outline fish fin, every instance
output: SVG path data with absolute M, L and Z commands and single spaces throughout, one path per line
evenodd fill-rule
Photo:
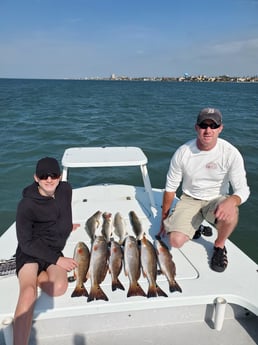
M 172 285 L 171 283 L 169 286 L 169 291 L 173 293 L 173 292 L 177 291 L 182 293 L 182 289 L 181 288 L 175 280 Z
M 88 293 L 84 285 L 82 283 L 82 286 L 76 286 L 72 294 L 71 293 L 71 297 L 78 297 L 83 296 L 88 297 Z
M 94 300 L 103 300 L 108 301 L 108 298 L 102 289 L 99 285 L 98 285 L 91 287 L 91 288 L 87 301 L 88 302 L 90 302 Z
M 125 290 L 124 286 L 122 284 L 118 278 L 116 281 L 112 281 L 112 291 L 115 291 L 116 289 Z
M 140 285 L 138 284 L 140 283 L 135 283 L 137 284 L 130 284 L 127 295 L 127 297 L 136 296 L 141 296 L 146 297 L 146 295 L 144 291 Z

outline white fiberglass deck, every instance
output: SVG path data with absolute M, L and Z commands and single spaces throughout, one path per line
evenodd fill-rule
M 171 251 L 177 270 L 176 280 L 182 289 L 182 293 L 176 292 L 170 294 L 165 276 L 158 276 L 157 283 L 167 293 L 168 297 L 147 298 L 143 297 L 126 297 L 129 281 L 122 270 L 119 278 L 126 290 L 111 291 L 111 278 L 109 272 L 101 286 L 108 297 L 108 301 L 93 301 L 88 303 L 85 297 L 72 298 L 71 295 L 76 282 L 69 283 L 69 288 L 63 297 L 51 298 L 40 291 L 34 313 L 34 322 L 31 344 L 58 345 L 74 344 L 78 345 L 99 344 L 105 340 L 108 345 L 117 343 L 111 334 L 125 335 L 131 330 L 153 345 L 149 338 L 139 330 L 144 329 L 150 333 L 150 325 L 155 326 L 155 330 L 164 331 L 164 336 L 170 332 L 166 325 L 174 325 L 174 331 L 184 325 L 186 333 L 194 330 L 188 326 L 198 324 L 203 333 L 210 337 L 212 311 L 214 302 L 217 297 L 225 299 L 231 306 L 227 305 L 226 318 L 233 320 L 238 313 L 238 309 L 234 309 L 234 305 L 242 307 L 258 316 L 258 278 L 257 265 L 230 241 L 226 242 L 229 264 L 225 272 L 219 273 L 210 270 L 209 263 L 213 250 L 213 243 L 216 235 L 215 230 L 212 237 L 202 237 L 197 240 L 188 242 L 180 250 L 173 248 Z M 74 148 L 66 151 L 62 162 L 64 166 L 64 179 L 68 178 L 67 169 L 73 167 L 120 165 L 140 165 L 145 187 L 106 184 L 73 189 L 72 207 L 73 211 L 73 221 L 81 226 L 71 233 L 64 251 L 65 255 L 72 256 L 74 248 L 78 241 L 85 241 L 90 248 L 89 238 L 85 230 L 85 221 L 97 211 L 115 213 L 119 211 L 126 221 L 128 234 L 133 234 L 128 215 L 132 209 L 137 214 L 149 239 L 154 240 L 160 226 L 161 209 L 163 190 L 151 189 L 146 166 L 147 160 L 144 154 L 136 148 L 94 148 Z M 16 276 L 0 278 L 1 297 L 0 302 L 0 317 L 1 323 L 13 315 L 18 296 L 18 282 Z M 14 254 L 16 246 L 15 224 L 1 237 L 0 246 L 2 258 L 9 258 Z M 147 279 L 141 276 L 139 283 L 146 292 L 148 285 Z M 258 337 L 249 342 L 245 336 L 242 345 L 254 344 Z M 190 344 L 185 337 L 181 342 L 176 341 L 175 344 Z M 230 330 L 234 331 L 236 325 L 233 321 L 230 325 Z M 159 344 L 166 344 L 165 338 L 159 338 Z M 212 339 L 219 339 L 218 335 L 206 340 L 213 344 Z M 205 319 L 210 327 L 203 328 Z M 90 280 L 85 285 L 89 292 Z M 231 344 L 231 339 L 227 338 L 226 344 Z M 101 163 L 105 157 L 107 162 Z M 50 342 L 54 336 L 56 341 Z M 113 340 L 108 342 L 105 337 Z M 199 344 L 206 344 L 205 340 Z
M 195 241 L 190 241 L 181 249 L 171 249 L 177 269 L 176 279 L 182 289 L 182 293 L 176 292 L 172 293 L 168 292 L 168 283 L 164 276 L 158 276 L 158 284 L 168 294 L 168 298 L 160 297 L 148 299 L 141 297 L 126 298 L 129 279 L 121 272 L 120 279 L 126 291 L 111 291 L 111 279 L 109 273 L 101 285 L 109 297 L 109 301 L 95 301 L 88 303 L 85 297 L 74 298 L 70 297 L 76 283 L 70 283 L 69 288 L 64 296 L 56 298 L 51 298 L 41 293 L 35 309 L 35 318 L 40 319 L 101 313 L 110 313 L 122 311 L 144 310 L 156 308 L 205 304 L 212 304 L 217 296 L 222 297 L 229 302 L 245 307 L 257 315 L 258 311 L 258 299 L 257 290 L 253 287 L 258 287 L 258 280 L 257 265 L 253 262 L 235 246 L 229 240 L 227 244 L 229 264 L 227 270 L 223 273 L 212 272 L 208 266 L 212 253 L 214 237 L 202 237 Z M 107 211 L 113 213 L 119 211 L 124 214 L 128 227 L 128 232 L 132 233 L 127 215 L 132 208 L 138 214 L 145 229 L 149 231 L 149 238 L 153 239 L 158 231 L 160 214 L 154 219 L 146 217 L 146 210 L 141 208 L 138 203 L 134 203 L 131 197 L 128 201 L 129 208 L 125 209 L 125 204 L 121 204 L 122 190 L 125 197 L 132 192 L 130 187 L 118 187 L 117 203 L 113 200 L 104 209 L 104 204 L 95 201 L 98 195 L 106 194 L 111 186 L 105 185 L 93 189 L 87 187 L 75 190 L 73 203 L 76 207 L 74 223 L 80 223 L 80 227 L 76 231 L 72 232 L 64 251 L 64 255 L 73 255 L 74 247 L 78 241 L 84 241 L 90 246 L 88 237 L 84 228 L 86 219 L 99 209 L 103 212 Z M 17 277 L 13 277 L 1 279 L 1 290 L 5 298 L 1 302 L 0 317 L 12 316 L 18 295 Z M 148 285 L 146 278 L 141 277 L 139 282 L 146 292 Z M 154 192 L 156 204 L 161 203 L 161 194 Z M 89 290 L 90 284 L 88 280 L 85 287 Z M 87 195 L 86 205 L 84 200 Z M 139 198 L 140 192 L 136 192 Z M 8 293 L 12 287 L 12 292 Z M 91 204 L 91 196 L 93 199 Z

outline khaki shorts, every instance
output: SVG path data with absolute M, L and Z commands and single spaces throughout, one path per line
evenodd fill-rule
M 226 196 L 222 196 L 208 201 L 203 200 L 195 199 L 185 194 L 183 194 L 180 199 L 177 203 L 174 210 L 172 212 L 164 221 L 164 228 L 167 233 L 174 231 L 182 232 L 188 236 L 191 240 L 196 232 L 204 219 L 210 223 L 210 224 L 215 225 L 215 219 L 214 212 L 218 204 L 225 200 Z

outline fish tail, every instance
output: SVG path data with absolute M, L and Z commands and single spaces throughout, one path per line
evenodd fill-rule
M 115 291 L 116 289 L 125 290 L 124 286 L 122 284 L 118 278 L 117 279 L 112 281 L 112 291 Z
M 108 298 L 102 289 L 99 285 L 95 285 L 97 286 L 92 286 L 88 297 L 87 302 L 90 302 L 94 300 L 103 300 L 108 301 Z
M 169 284 L 169 291 L 173 293 L 173 292 L 177 291 L 182 293 L 182 289 L 181 288 L 175 280 L 174 282 Z
M 156 284 L 156 289 L 158 296 L 168 297 L 168 295 L 157 285 Z
M 140 283 L 136 283 L 134 284 L 130 284 L 127 295 L 127 297 L 136 296 L 141 296 L 146 297 L 146 295 L 144 291 L 139 284 Z
M 78 297 L 83 296 L 88 297 L 88 293 L 84 285 L 83 284 L 80 286 L 76 286 L 72 294 L 71 293 L 71 297 Z
M 157 285 L 150 285 L 148 290 L 147 295 L 148 298 L 153 297 L 161 296 L 166 297 L 168 297 L 166 293 L 156 284 Z
M 148 291 L 147 294 L 147 298 L 156 297 L 157 297 L 157 290 L 155 285 L 149 285 Z

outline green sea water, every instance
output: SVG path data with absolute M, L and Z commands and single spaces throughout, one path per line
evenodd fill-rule
M 0 189 L 1 193 L 0 210 L 0 235 L 10 226 L 15 219 L 16 207 L 24 187 L 31 183 L 37 159 L 49 155 L 56 157 L 60 162 L 64 150 L 69 147 L 82 146 L 138 146 L 143 149 L 149 160 L 149 172 L 152 185 L 158 188 L 163 188 L 165 184 L 166 174 L 171 156 L 178 146 L 195 136 L 194 125 L 198 111 L 203 107 L 210 106 L 219 108 L 223 113 L 224 128 L 221 137 L 229 141 L 237 147 L 244 157 L 251 194 L 247 202 L 240 207 L 240 218 L 238 226 L 230 238 L 254 260 L 258 262 L 258 135 L 258 83 L 199 83 L 108 81 L 56 80 L 30 80 L 0 79 L 0 120 L 1 124 L 0 147 Z M 86 176 L 79 172 L 77 178 L 72 183 L 75 188 L 79 185 L 79 181 L 85 184 L 93 184 L 97 178 L 102 178 L 103 182 L 112 182 L 118 179 L 120 183 L 125 182 L 120 172 L 115 175 L 101 170 L 97 172 L 89 171 Z M 132 183 L 139 184 L 138 178 L 132 174 Z

